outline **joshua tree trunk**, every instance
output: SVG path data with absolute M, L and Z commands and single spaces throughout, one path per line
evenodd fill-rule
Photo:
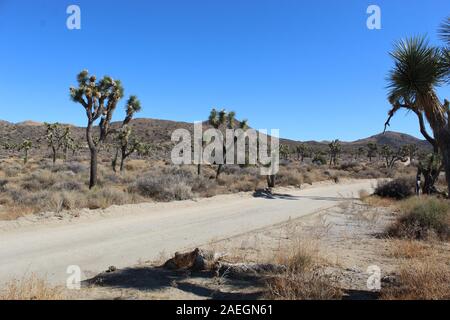
M 115 155 L 112 161 L 112 168 L 115 173 L 116 171 L 116 167 L 118 158 L 119 150 L 117 147 L 116 150 Z
M 224 165 L 220 164 L 219 163 L 216 173 L 216 179 L 218 179 L 221 172 L 222 166 Z
M 28 150 L 25 150 L 24 157 L 24 164 L 27 164 L 28 160 Z
M 120 171 L 121 172 L 122 172 L 124 168 L 124 164 L 126 157 L 127 159 L 128 154 L 126 152 L 126 148 L 122 147 L 121 154 Z
M 86 131 L 86 136 L 88 144 L 90 151 L 90 176 L 89 189 L 93 188 L 97 183 L 97 148 L 94 142 L 92 135 L 92 122 L 90 121 L 89 120 L 88 125 Z
M 52 147 L 52 154 L 53 152 L 52 156 L 53 166 L 56 162 L 56 149 L 53 145 Z
M 450 143 L 445 143 L 441 148 L 442 157 L 442 161 L 445 173 L 447 186 L 448 195 L 450 198 Z
M 275 175 L 267 175 L 267 183 L 269 188 L 274 188 L 275 186 Z

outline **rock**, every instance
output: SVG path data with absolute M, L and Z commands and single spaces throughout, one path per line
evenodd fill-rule
M 114 272 L 118 269 L 114 266 L 109 266 L 107 270 L 105 271 L 108 273 Z

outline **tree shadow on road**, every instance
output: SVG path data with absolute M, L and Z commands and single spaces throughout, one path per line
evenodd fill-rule
M 147 266 L 138 266 L 119 270 L 112 272 L 104 272 L 94 277 L 83 282 L 83 287 L 99 287 L 117 289 L 126 289 L 136 290 L 148 293 L 153 291 L 156 292 L 166 289 L 175 288 L 184 292 L 193 294 L 202 298 L 209 299 L 230 299 L 235 300 L 258 299 L 264 294 L 263 289 L 263 282 L 258 278 L 235 279 L 231 278 L 216 277 L 210 272 L 191 272 L 188 270 L 168 270 L 161 267 Z M 246 290 L 251 287 L 255 290 Z

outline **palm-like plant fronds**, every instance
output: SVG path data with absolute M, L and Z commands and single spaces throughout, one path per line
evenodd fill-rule
M 441 39 L 445 42 L 447 46 L 450 46 L 450 16 L 448 17 L 447 17 L 441 25 L 438 32 Z
M 400 98 L 414 102 L 418 95 L 426 95 L 430 89 L 443 84 L 446 71 L 442 62 L 442 58 L 441 51 L 437 48 L 430 46 L 424 37 L 413 37 L 395 43 L 394 49 L 390 54 L 394 60 L 395 66 L 390 72 L 388 78 L 388 84 L 390 100 L 396 100 Z

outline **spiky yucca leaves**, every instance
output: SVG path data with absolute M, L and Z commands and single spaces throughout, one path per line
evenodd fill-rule
M 445 45 L 443 49 L 442 47 L 443 65 L 445 70 L 447 70 L 446 72 L 445 79 L 447 83 L 450 83 L 450 15 L 441 25 L 439 32 L 440 37 L 445 43 Z
M 394 61 L 394 66 L 389 73 L 388 80 L 389 95 L 388 100 L 392 105 L 385 127 L 389 126 L 390 120 L 401 107 L 415 113 L 418 118 L 421 134 L 434 146 L 434 152 L 442 154 L 448 188 L 450 191 L 450 127 L 449 118 L 450 112 L 448 100 L 441 103 L 436 92 L 437 87 L 448 83 L 449 78 L 448 47 L 442 48 L 430 46 L 424 37 L 413 37 L 396 43 L 394 49 L 390 54 Z M 441 34 L 445 37 L 448 30 L 448 20 L 444 25 Z M 432 130 L 432 134 L 428 134 L 425 119 Z
M 141 103 L 139 99 L 135 95 L 131 95 L 127 101 L 126 104 L 125 109 L 126 107 L 126 117 L 123 123 L 125 125 L 129 123 L 133 117 L 135 113 L 140 112 L 142 107 L 141 108 Z
M 448 17 L 447 17 L 441 25 L 439 31 L 440 38 L 445 42 L 448 47 L 450 47 L 450 16 Z

